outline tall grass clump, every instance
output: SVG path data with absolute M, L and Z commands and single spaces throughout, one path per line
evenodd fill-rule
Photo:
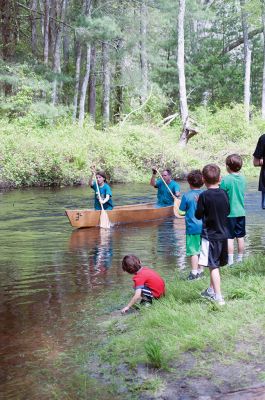
M 149 338 L 149 339 L 145 341 L 144 346 L 145 351 L 148 359 L 151 365 L 155 368 L 161 368 L 163 364 L 163 354 L 161 344 L 159 341 L 153 338 Z

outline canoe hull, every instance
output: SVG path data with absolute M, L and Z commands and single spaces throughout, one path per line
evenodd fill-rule
M 159 208 L 155 208 L 155 203 L 144 203 L 146 204 L 130 205 L 116 207 L 112 210 L 106 211 L 108 215 L 110 221 L 112 225 L 121 224 L 134 223 L 138 222 L 149 221 L 169 217 L 174 215 L 173 206 Z M 75 228 L 83 228 L 94 227 L 99 226 L 100 222 L 100 215 L 101 211 L 98 211 L 90 209 L 85 209 L 81 210 L 66 210 L 66 214 L 69 220 L 71 225 Z

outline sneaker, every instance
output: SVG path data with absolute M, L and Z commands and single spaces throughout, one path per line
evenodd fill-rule
M 210 300 L 214 300 L 215 296 L 215 293 L 209 291 L 209 289 L 208 287 L 205 291 L 201 292 L 201 296 L 205 298 Z
M 187 280 L 192 281 L 192 280 L 196 280 L 200 278 L 200 274 L 198 272 L 195 276 L 191 271 L 189 275 L 187 278 Z
M 217 299 L 215 295 L 212 299 L 213 301 L 217 303 L 217 304 L 221 306 L 226 304 L 223 298 L 224 297 L 222 297 L 218 299 Z

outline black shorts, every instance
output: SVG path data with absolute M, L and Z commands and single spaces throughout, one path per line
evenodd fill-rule
M 228 248 L 227 239 L 217 240 L 209 240 L 202 238 L 200 255 L 199 256 L 199 265 L 201 265 L 213 269 L 218 268 L 227 264 L 228 260 Z
M 245 216 L 240 216 L 242 217 L 229 217 L 228 220 L 228 224 L 227 224 L 229 235 L 228 237 L 229 239 L 240 238 L 244 237 L 246 235 L 245 226 Z

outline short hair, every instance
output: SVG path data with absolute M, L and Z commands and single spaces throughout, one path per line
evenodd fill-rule
M 104 171 L 98 171 L 97 170 L 96 175 L 100 175 L 104 180 L 105 182 L 107 179 L 106 175 Z
M 203 186 L 202 172 L 199 170 L 192 170 L 187 176 L 187 180 L 190 185 L 194 187 L 199 188 L 202 186 Z
M 171 169 L 167 168 L 165 169 L 163 169 L 162 172 L 162 174 L 165 170 L 168 174 L 168 175 L 172 176 L 172 172 Z
M 220 176 L 220 169 L 218 165 L 214 164 L 208 164 L 203 168 L 202 172 L 203 178 L 206 183 L 211 184 L 215 184 L 219 182 Z
M 243 162 L 241 156 L 237 154 L 230 154 L 226 159 L 226 164 L 229 168 L 230 170 L 234 172 L 238 172 L 242 167 Z
M 123 271 L 127 272 L 130 274 L 134 274 L 138 271 L 139 271 L 142 266 L 140 259 L 136 256 L 132 254 L 129 254 L 124 257 L 122 261 L 122 267 Z

